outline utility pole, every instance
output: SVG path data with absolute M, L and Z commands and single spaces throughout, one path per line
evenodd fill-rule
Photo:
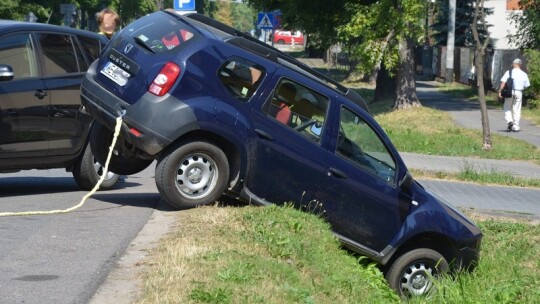
M 454 52 L 455 30 L 456 1 L 457 0 L 449 0 L 449 9 L 448 32 L 447 43 L 446 66 L 446 72 L 445 83 L 452 83 L 453 81 Z

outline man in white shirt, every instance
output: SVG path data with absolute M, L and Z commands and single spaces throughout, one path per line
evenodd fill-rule
M 530 86 L 528 75 L 520 69 L 522 61 L 518 58 L 513 61 L 512 65 L 513 93 L 512 97 L 505 98 L 504 105 L 504 113 L 505 119 L 508 125 L 508 131 L 518 132 L 520 130 L 519 123 L 521 114 L 521 110 L 523 94 L 524 89 Z M 498 92 L 499 98 L 502 98 L 501 92 L 505 84 L 509 77 L 509 71 L 506 71 L 502 78 Z

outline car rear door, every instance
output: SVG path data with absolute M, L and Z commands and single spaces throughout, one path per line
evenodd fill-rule
M 81 106 L 80 99 L 80 84 L 89 65 L 80 49 L 75 35 L 64 33 L 42 32 L 35 34 L 39 44 L 43 60 L 44 80 L 48 89 L 51 102 L 48 115 L 50 120 L 49 135 L 50 146 L 48 155 L 66 155 L 77 154 L 83 147 L 91 118 L 79 112 Z
M 389 149 L 389 141 L 373 120 L 357 111 L 345 106 L 337 106 L 332 110 L 334 116 L 339 118 L 332 131 L 332 137 L 327 172 L 314 198 L 321 203 L 325 216 L 332 226 L 334 231 L 342 237 L 346 238 L 349 244 L 351 240 L 355 245 L 379 253 L 395 236 L 409 211 L 411 199 L 397 184 L 396 175 L 401 169 L 394 149 Z
M 327 164 L 327 151 L 324 147 L 327 143 L 327 134 L 325 126 L 327 122 L 327 112 L 330 102 L 329 95 L 313 89 L 316 85 L 295 75 L 276 73 L 264 96 L 269 96 L 259 107 L 254 107 L 250 117 L 252 124 L 252 132 L 250 140 L 251 150 L 251 162 L 247 184 L 249 191 L 268 202 L 280 204 L 293 201 L 296 205 L 308 205 L 323 178 Z M 301 109 L 300 100 L 309 98 L 311 100 L 305 109 Z
M 38 59 L 35 45 L 30 32 L 20 32 L 0 36 L 0 64 L 5 64 L 13 67 L 14 75 L 13 79 L 0 82 L 0 158 L 27 157 L 45 156 L 48 149 L 48 130 L 49 126 L 48 111 L 50 100 L 45 82 L 40 78 Z

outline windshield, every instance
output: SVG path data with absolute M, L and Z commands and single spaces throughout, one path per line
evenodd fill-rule
M 127 35 L 131 37 L 140 45 L 144 47 L 153 53 L 162 53 L 178 49 L 196 38 L 198 34 L 192 27 L 178 19 L 165 13 L 160 12 L 146 16 L 128 25 L 122 32 L 123 35 Z

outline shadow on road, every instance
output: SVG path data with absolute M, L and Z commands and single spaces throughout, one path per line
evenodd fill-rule
M 0 178 L 0 197 L 21 196 L 27 195 L 48 194 L 74 192 L 87 192 L 80 188 L 72 177 L 39 177 L 31 176 L 27 177 L 20 176 L 16 177 L 4 177 Z M 129 178 L 126 182 L 117 183 L 112 191 L 135 187 L 142 184 L 136 182 Z

